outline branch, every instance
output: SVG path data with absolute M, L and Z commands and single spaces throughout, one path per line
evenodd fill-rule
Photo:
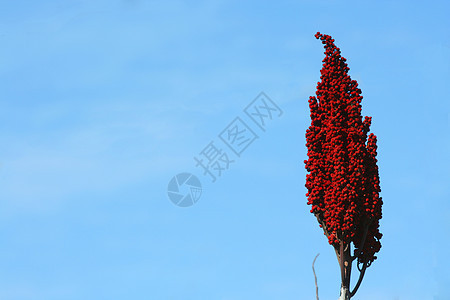
M 350 298 L 354 296 L 356 293 L 363 279 L 367 266 L 367 261 L 365 261 L 363 267 L 360 272 L 360 275 L 358 281 L 355 286 L 353 290 L 350 294 Z
M 317 278 L 314 267 L 315 262 L 317 258 L 320 254 L 319 252 L 314 259 L 312 265 L 313 272 L 315 280 L 316 294 L 316 300 L 319 300 L 318 291 Z

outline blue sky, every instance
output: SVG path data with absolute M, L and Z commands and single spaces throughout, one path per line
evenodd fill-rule
M 363 114 L 373 117 L 371 131 L 378 135 L 380 177 L 383 201 L 382 249 L 354 299 L 450 300 L 450 282 L 448 257 L 450 222 L 450 109 L 449 98 L 450 38 L 448 14 L 450 6 L 446 1 L 259 1 L 146 1 L 142 0 L 82 1 L 0 1 L 0 299 L 204 299 L 208 300 L 275 299 L 315 299 L 315 290 L 311 264 L 315 255 L 320 252 L 316 265 L 321 300 L 338 298 L 340 281 L 337 260 L 306 204 L 304 160 L 306 156 L 305 131 L 310 122 L 307 98 L 315 93 L 323 57 L 322 44 L 313 37 L 317 31 L 333 36 L 348 61 L 351 77 L 359 82 L 363 97 Z M 260 136 L 214 183 L 195 164 L 194 158 L 211 140 L 220 144 L 218 134 L 238 115 Z M 201 199 L 192 207 L 180 208 L 169 201 L 166 187 L 173 176 L 184 171 L 195 174 L 203 184 Z M 269 122 L 265 133 L 245 118 L 244 108 L 263 90 L 283 111 L 283 115 Z

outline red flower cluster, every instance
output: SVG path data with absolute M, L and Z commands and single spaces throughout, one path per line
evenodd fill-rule
M 373 255 L 380 250 L 381 246 L 379 239 L 383 236 L 379 231 L 379 221 L 382 216 L 379 177 L 376 157 L 377 153 L 376 136 L 372 133 L 368 136 L 369 128 L 371 124 L 371 117 L 366 117 L 362 121 L 361 110 L 361 102 L 363 97 L 356 81 L 350 78 L 345 58 L 341 57 L 339 48 L 335 46 L 334 41 L 331 36 L 316 33 L 315 37 L 321 40 L 324 45 L 326 56 L 323 61 L 323 67 L 321 71 L 321 80 L 317 85 L 316 97 L 309 97 L 309 104 L 311 115 L 311 125 L 306 132 L 308 158 L 305 162 L 307 171 L 306 181 L 308 204 L 312 206 L 311 212 L 315 214 L 328 238 L 331 245 L 338 247 L 339 243 L 349 244 L 353 242 L 358 261 L 371 263 L 377 257 Z

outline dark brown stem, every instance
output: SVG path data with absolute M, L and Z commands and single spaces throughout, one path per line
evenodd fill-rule
M 320 253 L 318 253 L 314 259 L 312 265 L 313 272 L 315 280 L 316 294 L 316 300 L 319 300 L 318 291 L 317 277 L 315 271 L 314 265 L 316 260 Z
M 339 249 L 339 253 L 340 259 L 339 257 L 339 262 L 341 273 L 341 286 L 344 286 L 344 280 L 345 274 L 343 258 L 344 256 L 344 250 L 343 243 L 341 240 Z
M 350 245 L 346 244 L 344 246 L 344 242 L 341 241 L 339 246 L 340 256 L 339 262 L 341 270 L 341 290 L 343 289 L 349 291 L 350 287 L 350 281 L 352 262 L 350 252 L 351 252 L 350 247 Z

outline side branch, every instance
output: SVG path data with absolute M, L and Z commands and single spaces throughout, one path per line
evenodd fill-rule
M 359 278 L 353 290 L 350 294 L 350 297 L 353 297 L 356 293 L 363 279 L 367 266 L 367 262 L 364 262 L 363 268 L 361 269 L 360 273 Z

